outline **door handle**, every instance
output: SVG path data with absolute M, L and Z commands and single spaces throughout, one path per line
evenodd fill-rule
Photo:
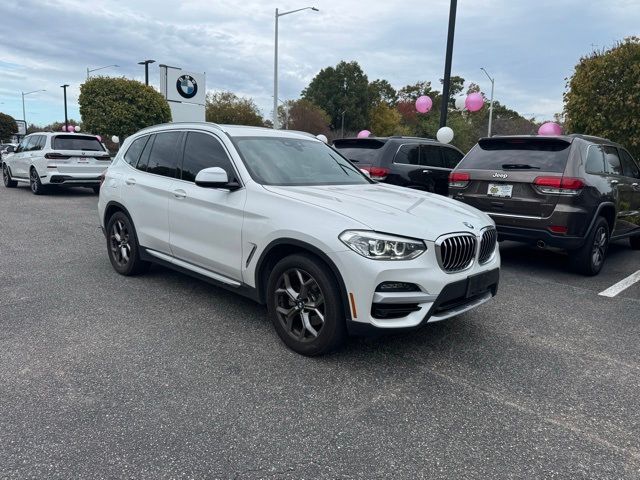
M 610 181 L 611 185 L 615 185 L 619 184 L 619 181 L 614 179 L 615 180 L 612 180 Z
M 425 170 L 427 169 L 423 170 L 422 169 L 422 173 L 429 174 L 432 172 L 429 170 Z
M 135 185 L 136 183 L 135 179 L 133 178 L 129 178 L 125 180 L 126 185 Z
M 186 198 L 187 195 L 185 191 L 181 189 L 179 189 L 173 191 L 173 195 L 177 198 L 181 199 Z

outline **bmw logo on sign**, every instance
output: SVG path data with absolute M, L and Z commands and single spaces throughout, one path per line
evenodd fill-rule
M 198 90 L 198 86 L 196 80 L 192 76 L 188 75 L 181 75 L 177 80 L 176 87 L 178 92 L 183 98 L 190 99 L 196 95 Z

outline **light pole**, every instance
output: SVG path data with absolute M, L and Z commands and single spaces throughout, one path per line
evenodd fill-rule
M 148 59 L 137 63 L 140 65 L 144 65 L 145 67 L 145 85 L 149 85 L 149 64 L 154 63 L 155 63 L 155 60 Z
M 447 42 L 446 48 L 445 67 L 443 82 L 443 86 L 440 121 L 440 128 L 446 126 L 448 109 L 450 86 L 451 67 L 454 37 L 456 13 L 457 7 L 457 0 L 450 0 L 450 7 Z
M 32 91 L 28 92 L 21 92 L 22 96 L 23 117 L 23 119 L 24 123 L 25 121 L 25 128 L 29 127 L 28 126 L 26 119 L 25 104 L 24 97 L 31 94 L 46 91 L 45 89 L 41 89 L 41 90 Z
M 88 66 L 86 70 L 87 76 L 87 80 L 89 79 L 90 75 L 90 73 L 96 71 L 112 67 L 119 68 L 119 65 L 113 64 L 111 65 L 109 65 L 100 67 L 93 69 L 89 69 Z
M 489 114 L 488 133 L 488 137 L 491 137 L 492 131 L 492 122 L 493 110 L 494 88 L 494 81 L 495 79 L 490 76 L 487 72 L 484 67 L 481 67 L 481 69 L 489 79 L 491 83 L 491 87 L 490 108 Z
M 64 96 L 64 105 L 65 125 L 65 132 L 68 128 L 68 124 L 67 105 L 67 99 L 66 90 L 69 85 L 65 84 L 60 87 L 63 88 Z
M 341 138 L 344 138 L 344 119 L 346 111 L 347 110 L 343 110 L 341 113 Z
M 310 9 L 314 11 L 320 11 L 315 7 L 306 7 L 281 13 L 280 14 L 278 8 L 275 9 L 275 36 L 274 59 L 274 91 L 273 96 L 274 100 L 273 117 L 273 128 L 278 130 L 278 117 L 277 113 L 278 107 L 278 40 L 278 25 L 279 17 Z

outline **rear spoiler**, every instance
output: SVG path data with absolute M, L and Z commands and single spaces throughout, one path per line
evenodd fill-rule
M 518 146 L 532 146 L 539 145 L 547 148 L 554 147 L 561 150 L 570 146 L 574 139 L 570 137 L 548 136 L 524 136 L 522 137 L 489 137 L 481 138 L 478 142 L 479 146 L 484 150 L 499 150 L 513 148 L 518 148 Z

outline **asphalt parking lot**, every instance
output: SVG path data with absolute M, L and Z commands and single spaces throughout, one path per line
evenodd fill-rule
M 587 279 L 568 272 L 563 255 L 502 243 L 503 269 L 499 295 L 493 301 L 454 320 L 431 325 L 417 332 L 378 339 L 354 339 L 339 353 L 313 360 L 286 350 L 267 321 L 265 309 L 241 297 L 158 266 L 145 276 L 125 279 L 111 269 L 97 218 L 97 196 L 80 188 L 36 198 L 27 188 L 0 189 L 0 478 L 495 478 L 640 479 L 640 284 L 636 284 L 611 299 L 597 294 L 640 269 L 640 255 L 625 244 L 613 245 L 601 276 Z

